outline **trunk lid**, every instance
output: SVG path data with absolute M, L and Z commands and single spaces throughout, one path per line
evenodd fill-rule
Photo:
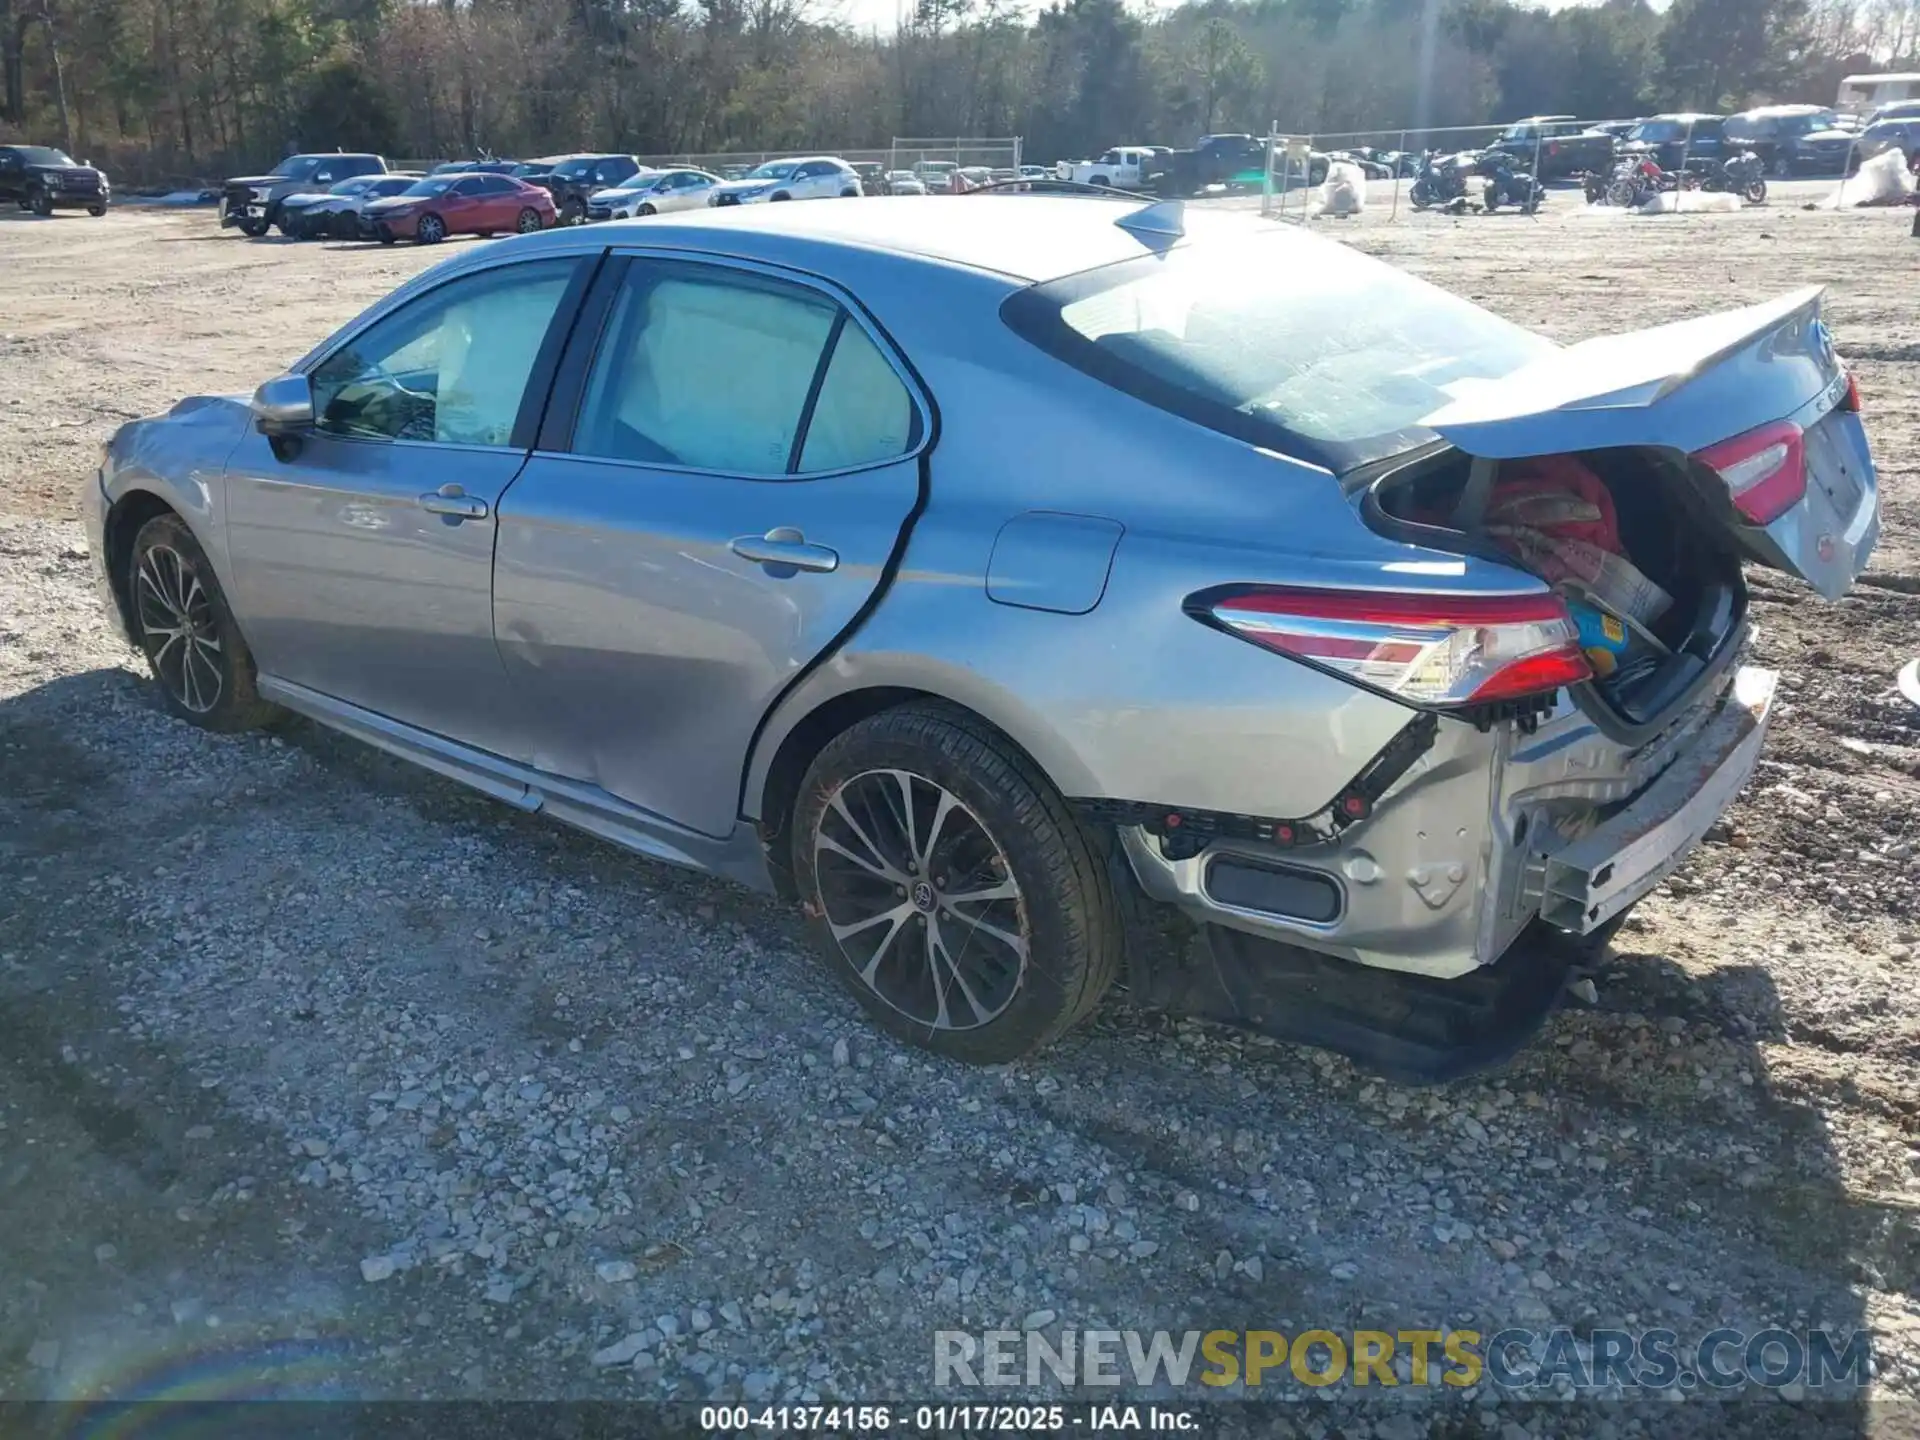
M 1559 350 L 1498 379 L 1459 383 L 1450 402 L 1420 422 L 1469 456 L 1502 460 L 1620 447 L 1654 447 L 1679 453 L 1690 479 L 1746 557 L 1800 576 L 1827 598 L 1839 598 L 1866 566 L 1878 533 L 1877 485 L 1863 427 L 1851 404 L 1851 384 L 1820 318 L 1822 288 L 1810 287 L 1761 304 L 1634 332 L 1590 340 Z M 1702 454 L 1784 421 L 1799 432 L 1797 451 L 1805 466 L 1805 493 L 1764 524 L 1742 513 L 1726 477 L 1703 460 Z

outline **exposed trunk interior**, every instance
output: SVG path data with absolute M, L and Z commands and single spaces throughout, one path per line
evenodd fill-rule
M 1618 668 L 1585 687 L 1608 713 L 1594 717 L 1628 731 L 1659 726 L 1691 699 L 1741 628 L 1748 602 L 1739 558 L 1723 520 L 1710 515 L 1681 458 L 1652 448 L 1615 448 L 1580 452 L 1570 456 L 1600 481 L 1611 498 L 1621 557 L 1669 598 L 1658 614 L 1642 625 L 1583 586 L 1566 592 L 1587 608 L 1616 620 L 1605 631 L 1627 635 Z M 1554 576 L 1519 553 L 1487 518 L 1487 495 L 1529 461 L 1481 462 L 1451 446 L 1419 457 L 1374 479 L 1363 498 L 1363 513 L 1372 527 L 1406 541 L 1481 557 L 1528 570 L 1564 590 Z

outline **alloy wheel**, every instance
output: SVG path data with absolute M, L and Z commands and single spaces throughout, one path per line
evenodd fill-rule
M 190 564 L 171 546 L 155 545 L 144 553 L 137 573 L 136 590 L 139 620 L 153 670 L 175 701 L 194 714 L 207 715 L 220 701 L 224 685 L 223 655 L 211 595 Z
M 517 220 L 517 229 L 519 233 L 524 234 L 534 233 L 541 229 L 541 220 L 537 211 L 529 207 L 521 210 Z
M 905 770 L 863 771 L 840 786 L 821 812 L 813 838 L 813 864 L 825 924 L 850 967 L 880 1000 L 909 1020 L 939 1031 L 964 1031 L 984 1026 L 1004 1012 L 1021 988 L 1030 953 L 1027 911 L 1004 851 L 974 811 L 944 786 Z

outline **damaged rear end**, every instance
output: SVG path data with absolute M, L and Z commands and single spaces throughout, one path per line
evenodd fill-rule
M 1193 596 L 1189 610 L 1205 623 L 1398 700 L 1416 712 L 1388 764 L 1363 771 L 1327 814 L 1304 822 L 1148 814 L 1126 843 L 1144 887 L 1209 923 L 1216 964 L 1151 976 L 1145 999 L 1341 1050 L 1402 1079 L 1438 1079 L 1505 1058 L 1551 1007 L 1568 970 L 1679 865 L 1731 803 L 1755 767 L 1771 713 L 1775 676 L 1746 662 L 1750 626 L 1743 566 L 1757 563 L 1798 576 L 1828 600 L 1842 596 L 1867 563 L 1878 533 L 1877 492 L 1855 390 L 1823 327 L 1817 289 L 1744 309 L 1550 351 L 1501 377 L 1446 384 L 1447 402 L 1420 421 L 1425 443 L 1342 477 L 1363 525 L 1409 547 L 1402 589 L 1330 592 L 1282 585 L 1228 585 Z

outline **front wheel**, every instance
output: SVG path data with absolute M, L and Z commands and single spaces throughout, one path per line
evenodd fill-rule
M 543 226 L 539 212 L 531 207 L 525 207 L 519 213 L 516 220 L 516 232 L 522 234 L 530 234 L 538 232 Z
M 241 221 L 239 227 L 244 235 L 250 238 L 261 238 L 268 234 L 270 227 L 269 222 L 264 219 L 251 218 Z
M 1609 205 L 1621 208 L 1631 208 L 1637 204 L 1639 198 L 1638 187 L 1629 180 L 1617 180 L 1608 185 L 1607 200 Z
M 650 202 L 639 205 L 635 212 L 636 217 L 641 217 L 652 216 L 658 213 L 656 207 Z
M 1091 1013 L 1113 981 L 1122 959 L 1123 932 L 1107 869 L 1060 794 L 1007 741 L 968 713 L 938 704 L 914 704 L 886 711 L 857 724 L 825 746 L 803 780 L 791 827 L 791 863 L 802 903 L 826 961 L 877 1023 L 896 1036 L 945 1056 L 982 1064 L 1006 1063 L 1046 1045 Z
M 51 217 L 53 213 L 53 205 L 50 197 L 43 191 L 36 191 L 30 198 L 29 207 L 34 214 L 43 218 Z
M 415 242 L 420 245 L 429 245 L 436 244 L 443 240 L 447 233 L 445 222 L 436 215 L 429 214 L 421 218 L 416 227 Z
M 169 513 L 148 521 L 135 536 L 127 582 L 138 642 L 147 659 L 165 707 L 175 717 L 210 731 L 232 732 L 257 728 L 275 720 L 283 712 L 257 695 L 255 663 L 236 624 L 209 560 L 184 522 Z
M 1431 188 L 1423 181 L 1416 181 L 1410 192 L 1410 200 L 1415 209 L 1427 209 L 1432 202 L 1433 198 Z

